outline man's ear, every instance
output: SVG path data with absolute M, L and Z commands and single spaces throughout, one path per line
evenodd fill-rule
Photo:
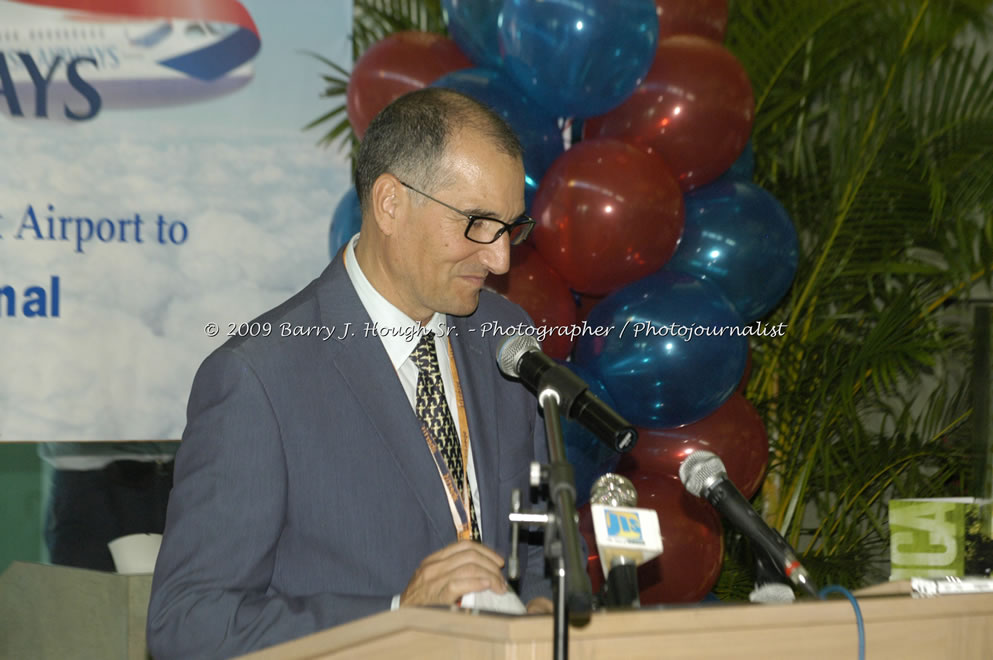
M 384 235 L 391 236 L 395 232 L 397 220 L 401 219 L 406 202 L 406 197 L 403 193 L 398 179 L 390 174 L 384 173 L 374 181 L 371 191 L 371 200 L 374 219 L 379 229 Z

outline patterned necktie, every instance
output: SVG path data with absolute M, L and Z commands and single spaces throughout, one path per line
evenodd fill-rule
M 436 441 L 457 488 L 461 489 L 465 481 L 461 443 L 445 395 L 433 333 L 428 332 L 424 334 L 411 355 L 411 359 L 419 371 L 416 389 L 415 410 L 418 417 L 427 425 L 432 437 Z M 480 536 L 474 507 L 470 496 L 469 501 L 469 511 L 472 539 L 478 541 Z

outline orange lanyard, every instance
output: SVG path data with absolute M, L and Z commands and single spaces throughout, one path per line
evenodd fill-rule
M 450 500 L 454 506 L 459 521 L 456 525 L 458 540 L 467 540 L 472 538 L 471 522 L 468 512 L 471 506 L 471 494 L 468 477 L 469 434 L 463 396 L 451 346 L 448 339 L 448 353 L 459 419 L 459 430 L 463 469 L 463 481 L 460 494 L 441 452 L 425 423 L 421 422 L 421 429 L 429 449 L 438 469 Z

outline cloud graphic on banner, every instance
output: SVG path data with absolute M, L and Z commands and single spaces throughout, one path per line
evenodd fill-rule
M 27 133 L 17 145 L 23 159 L 0 167 L 0 283 L 45 284 L 52 273 L 61 277 L 61 318 L 32 322 L 19 312 L 10 318 L 0 313 L 4 341 L 0 353 L 0 440 L 176 439 L 183 431 L 185 403 L 196 368 L 205 356 L 227 338 L 232 324 L 242 324 L 296 292 L 327 265 L 325 215 L 349 180 L 348 166 L 330 169 L 326 153 L 314 149 L 308 138 L 293 134 L 245 139 L 198 136 L 193 144 L 177 144 L 162 136 L 136 136 L 95 144 L 85 134 L 110 132 L 92 125 L 81 130 Z M 24 210 L 18 199 L 32 202 L 41 218 L 50 202 L 56 214 L 141 216 L 147 220 L 144 244 L 92 241 L 80 255 L 69 242 L 15 238 Z M 161 212 L 188 225 L 191 239 L 181 246 L 161 245 L 155 240 L 153 217 Z M 80 172 L 87 168 L 102 174 L 89 179 L 90 188 L 80 197 Z M 259 172 L 266 172 L 248 195 L 243 184 Z M 203 328 L 210 321 L 219 325 L 219 337 L 207 337 Z M 221 188 L 211 182 L 222 176 L 230 182 Z M 37 180 L 39 170 L 49 173 L 42 187 Z
M 80 121 L 94 118 L 104 109 L 149 108 L 189 104 L 229 94 L 247 85 L 254 76 L 250 62 L 260 50 L 262 38 L 249 12 L 237 0 L 204 0 L 194 3 L 177 0 L 13 0 L 0 3 L 0 23 L 6 28 L 0 40 L 0 112 L 17 119 L 46 119 Z

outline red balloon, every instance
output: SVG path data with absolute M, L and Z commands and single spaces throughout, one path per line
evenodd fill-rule
M 742 153 L 750 136 L 754 114 L 754 98 L 748 76 L 735 56 L 715 41 L 694 35 L 679 35 L 660 41 L 653 64 L 644 81 L 623 104 L 606 114 L 587 120 L 584 124 L 584 138 L 602 137 L 619 139 L 661 156 L 669 166 L 684 192 L 713 181 L 726 171 Z
M 740 393 L 735 393 L 714 412 L 700 421 L 670 429 L 638 429 L 638 440 L 634 448 L 622 458 L 618 470 L 639 475 L 648 474 L 678 478 L 679 466 L 688 455 L 698 450 L 706 450 L 718 455 L 726 467 L 729 478 L 747 498 L 754 495 L 762 481 L 768 462 L 769 451 L 767 434 L 762 420 L 752 405 Z
M 677 479 L 652 475 L 629 476 L 639 494 L 638 507 L 656 510 L 658 515 L 663 544 L 663 554 L 638 568 L 640 598 L 642 605 L 700 601 L 713 587 L 719 576 L 723 559 L 723 534 L 719 516 L 710 504 L 689 494 Z M 599 591 L 604 581 L 603 574 L 596 548 L 590 509 L 587 505 L 580 509 L 580 530 L 586 540 L 590 551 L 588 570 L 594 591 Z
M 355 63 L 346 90 L 346 112 L 353 130 L 360 139 L 374 117 L 391 102 L 406 93 L 424 88 L 442 76 L 453 71 L 474 66 L 472 62 L 460 51 L 454 41 L 436 34 L 417 31 L 407 31 L 392 34 L 371 46 Z
M 573 326 L 576 322 L 577 306 L 570 290 L 562 279 L 533 248 L 525 244 L 511 248 L 511 267 L 507 274 L 489 277 L 486 285 L 524 308 L 538 327 L 552 328 L 558 326 Z M 571 351 L 573 339 L 570 335 L 549 334 L 542 342 L 542 350 L 551 357 L 565 359 Z
M 724 39 L 728 21 L 728 0 L 655 0 L 656 8 L 659 19 L 659 40 L 678 34 L 694 34 L 720 42 Z
M 752 355 L 750 346 L 750 342 L 747 346 L 746 362 L 742 378 L 737 387 L 736 392 L 743 395 L 744 393 L 750 378 L 752 366 Z
M 616 140 L 588 140 L 575 145 L 556 160 L 545 174 L 532 205 L 537 224 L 534 234 L 535 248 L 574 290 L 587 294 L 603 295 L 656 271 L 666 263 L 674 253 L 684 225 L 684 207 L 681 193 L 664 162 L 657 157 Z

